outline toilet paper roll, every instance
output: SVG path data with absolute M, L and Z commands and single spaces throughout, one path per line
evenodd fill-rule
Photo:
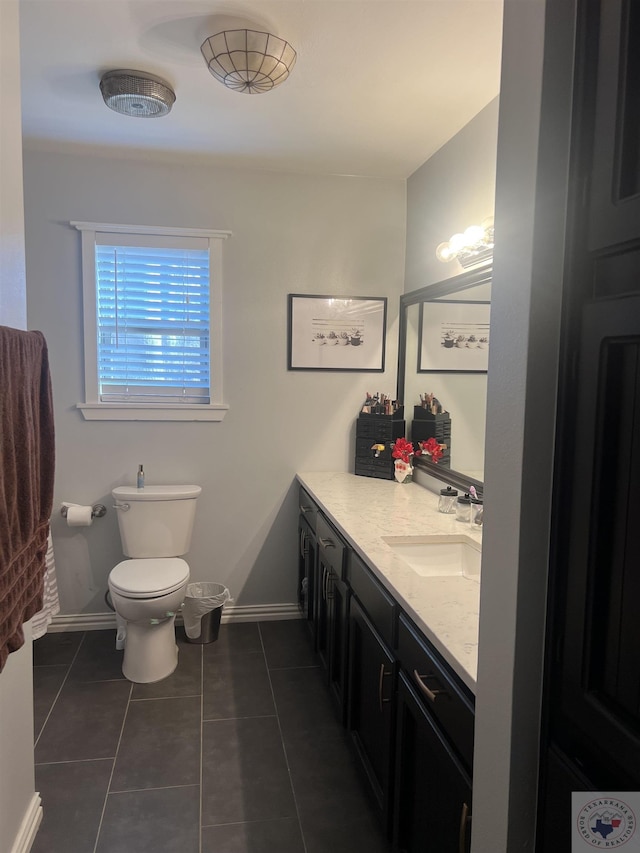
M 92 506 L 75 505 L 71 506 L 68 506 L 66 519 L 68 527 L 77 527 L 90 526 L 92 523 Z

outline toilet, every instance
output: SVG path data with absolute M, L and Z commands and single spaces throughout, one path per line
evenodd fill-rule
M 190 574 L 187 562 L 179 558 L 189 550 L 197 500 L 202 488 L 196 485 L 152 485 L 139 489 L 129 486 L 120 486 L 112 490 L 119 527 L 123 553 L 130 558 L 117 564 L 110 572 L 108 586 L 118 625 L 117 645 L 124 648 L 122 672 L 129 681 L 140 683 L 149 683 L 161 680 L 171 674 L 177 666 L 178 651 L 175 639 L 175 616 L 184 599 Z

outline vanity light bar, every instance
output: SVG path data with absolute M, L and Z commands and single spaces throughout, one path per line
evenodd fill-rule
M 469 226 L 463 233 L 456 233 L 446 242 L 440 243 L 436 249 L 436 257 L 444 263 L 457 259 L 464 268 L 492 259 L 494 244 L 494 229 L 493 218 L 485 219 L 482 224 Z

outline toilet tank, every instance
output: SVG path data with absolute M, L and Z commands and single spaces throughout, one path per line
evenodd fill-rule
M 118 520 L 123 552 L 126 556 L 134 558 L 177 557 L 183 555 L 189 551 L 195 513 L 196 501 L 201 492 L 201 487 L 196 485 L 151 485 L 140 489 L 130 486 L 121 486 L 112 490 Z

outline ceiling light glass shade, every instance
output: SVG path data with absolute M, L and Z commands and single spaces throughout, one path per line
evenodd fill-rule
M 295 64 L 297 56 L 296 52 L 289 43 L 271 34 L 247 29 L 221 31 L 206 39 L 200 49 L 211 74 L 231 90 L 252 94 L 269 91 L 286 80 Z
M 121 69 L 105 72 L 100 81 L 100 88 L 105 104 L 111 109 L 124 115 L 147 118 L 164 116 L 169 113 L 175 100 L 175 94 L 167 82 L 154 75 L 145 72 L 128 69 Z

